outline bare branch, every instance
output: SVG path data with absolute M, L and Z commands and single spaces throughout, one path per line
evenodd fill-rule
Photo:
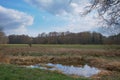
M 119 29 L 120 31 L 120 0 L 91 0 L 91 5 L 90 5 L 88 10 L 88 6 L 86 7 L 87 11 L 85 11 L 85 15 L 93 11 L 94 10 L 96 10 L 103 21 L 103 26 L 108 28 L 109 29 L 114 29 L 112 31 L 113 33 L 113 31 L 116 32 L 120 33 Z

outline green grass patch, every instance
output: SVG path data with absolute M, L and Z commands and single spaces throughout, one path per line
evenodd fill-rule
M 62 74 L 56 73 L 58 72 L 53 72 L 45 70 L 35 69 L 26 68 L 14 66 L 15 65 L 10 65 L 0 64 L 0 80 L 89 80 L 91 79 L 81 78 L 73 78 L 69 76 Z

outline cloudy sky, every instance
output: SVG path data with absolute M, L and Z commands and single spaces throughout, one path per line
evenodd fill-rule
M 97 22 L 99 21 L 97 17 L 96 19 L 96 15 L 93 16 L 94 12 L 86 16 L 81 16 L 81 15 L 85 10 L 84 6 L 85 7 L 89 5 L 90 5 L 89 0 L 0 0 L 0 28 L 4 28 L 3 29 L 7 35 L 14 34 L 26 34 L 32 36 L 37 36 L 37 34 L 44 32 L 49 33 L 47 32 L 55 31 L 59 32 L 64 31 L 78 32 L 87 31 L 92 31 L 96 29 L 97 29 Z

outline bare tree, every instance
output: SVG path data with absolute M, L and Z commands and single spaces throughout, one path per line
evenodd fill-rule
M 116 34 L 120 33 L 120 0 L 90 0 L 91 5 L 87 6 L 86 9 L 87 9 L 84 14 L 87 14 L 95 10 L 96 12 L 97 10 L 98 14 L 103 21 L 102 20 L 102 25 L 103 27 L 102 28 L 106 30 L 108 31 L 106 32 L 110 31 L 112 34 Z
M 0 26 L 0 44 L 4 44 L 8 43 L 8 39 L 4 32 L 3 31 L 3 30 Z

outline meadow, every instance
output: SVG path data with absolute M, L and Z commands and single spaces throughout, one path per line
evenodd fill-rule
M 5 80 L 89 80 L 89 79 L 96 80 L 120 80 L 120 45 L 71 45 L 53 45 L 45 44 L 47 45 L 37 44 L 32 44 L 32 48 L 31 46 L 30 48 L 28 44 L 1 44 L 0 47 L 0 63 L 1 61 L 0 68 L 0 74 L 3 76 L 0 76 L 0 79 Z M 68 65 L 80 66 L 83 65 L 88 64 L 88 65 L 96 67 L 104 71 L 88 79 L 85 78 L 81 77 L 73 77 L 62 74 L 58 72 L 53 72 L 44 70 L 36 69 L 27 69 L 20 66 L 31 65 L 38 64 L 41 63 L 50 63 Z M 53 76 L 50 76 L 51 75 Z M 29 76 L 31 77 L 28 77 Z

